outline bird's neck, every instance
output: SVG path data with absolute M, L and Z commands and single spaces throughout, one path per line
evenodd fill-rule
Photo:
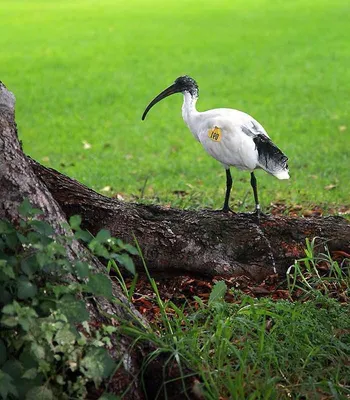
M 182 115 L 185 122 L 189 127 L 192 131 L 191 127 L 194 121 L 196 116 L 200 113 L 196 110 L 196 104 L 198 97 L 197 95 L 192 95 L 188 92 L 184 92 L 183 97 L 184 95 L 184 99 L 182 107 Z

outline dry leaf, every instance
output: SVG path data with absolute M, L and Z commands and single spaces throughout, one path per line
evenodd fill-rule
M 48 156 L 46 156 L 42 158 L 42 161 L 45 162 L 49 162 L 50 160 Z
M 101 189 L 99 190 L 102 192 L 110 192 L 111 190 L 111 186 L 106 186 Z
M 331 190 L 337 187 L 337 185 L 335 184 L 330 184 L 326 186 L 323 188 L 326 190 Z
M 86 150 L 91 148 L 92 147 L 91 144 L 84 140 L 82 141 L 83 145 L 83 148 L 86 149 Z
M 339 131 L 342 132 L 346 130 L 348 128 L 344 125 L 342 125 L 338 127 Z

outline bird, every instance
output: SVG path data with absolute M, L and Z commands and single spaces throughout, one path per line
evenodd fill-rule
M 262 169 L 279 179 L 289 179 L 288 157 L 273 143 L 263 126 L 251 116 L 241 111 L 228 108 L 221 108 L 200 112 L 195 108 L 199 95 L 199 88 L 196 81 L 188 75 L 184 75 L 177 78 L 173 83 L 154 98 L 147 106 L 142 116 L 143 121 L 150 110 L 156 103 L 169 96 L 178 93 L 183 93 L 182 117 L 195 139 L 200 142 L 208 154 L 221 163 L 226 172 L 226 192 L 222 212 L 233 212 L 229 206 L 230 196 L 233 182 L 230 167 L 235 167 L 241 170 L 250 171 L 250 181 L 253 192 L 255 204 L 254 214 L 260 218 L 262 213 L 258 195 L 257 180 L 254 173 L 255 169 Z

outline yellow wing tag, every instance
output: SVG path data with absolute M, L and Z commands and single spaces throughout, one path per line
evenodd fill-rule
M 212 140 L 216 142 L 220 142 L 222 137 L 222 133 L 220 128 L 216 126 L 213 128 L 208 130 L 208 137 Z

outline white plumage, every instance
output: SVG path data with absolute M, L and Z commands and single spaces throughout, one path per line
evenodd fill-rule
M 196 140 L 200 142 L 208 153 L 222 164 L 226 171 L 226 192 L 223 210 L 229 212 L 229 198 L 232 185 L 232 179 L 229 168 L 233 166 L 239 169 L 251 171 L 251 183 L 254 194 L 257 215 L 260 216 L 260 208 L 258 197 L 256 180 L 253 170 L 261 168 L 279 179 L 289 179 L 289 172 L 287 162 L 288 158 L 273 144 L 262 125 L 246 113 L 236 110 L 223 108 L 200 112 L 196 111 L 196 102 L 198 98 L 198 87 L 196 82 L 187 75 L 176 79 L 174 83 L 158 95 L 147 107 L 142 117 L 144 119 L 151 107 L 164 98 L 175 93 L 182 92 L 184 96 L 182 111 L 183 118 Z

